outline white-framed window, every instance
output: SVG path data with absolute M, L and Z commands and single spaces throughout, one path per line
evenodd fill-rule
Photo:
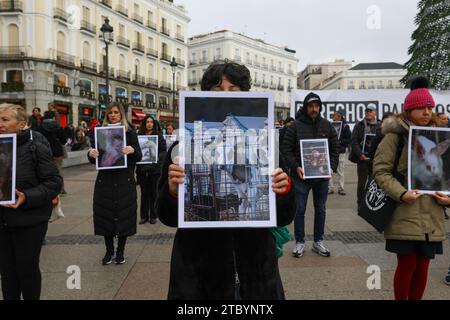
M 93 84 L 92 80 L 83 78 L 80 78 L 79 83 L 80 88 L 86 91 L 93 92 Z
M 156 102 L 156 98 L 155 94 L 151 93 L 146 93 L 145 96 L 146 102 L 149 103 L 154 103 Z
M 98 85 L 98 93 L 104 95 L 106 95 L 106 84 L 102 83 L 101 83 L 99 84 Z M 109 91 L 110 95 L 112 91 L 111 89 L 111 85 L 109 85 Z
M 365 89 L 366 87 L 365 81 L 363 80 L 359 82 L 361 83 L 360 84 L 359 89 Z
M 348 83 L 348 89 L 354 89 L 355 88 L 354 85 L 354 81 L 353 80 L 349 80 Z
M 23 82 L 23 70 L 21 69 L 5 69 L 3 78 L 5 79 L 5 82 L 11 83 L 11 82 L 15 83 L 19 83 Z
M 135 90 L 134 89 L 131 93 L 131 100 L 142 100 L 142 92 Z
M 159 98 L 159 102 L 160 106 L 161 104 L 165 105 L 169 105 L 169 98 L 167 96 L 161 95 Z
M 59 73 L 55 72 L 54 75 L 54 84 L 58 86 L 64 87 L 68 87 L 68 75 L 67 75 L 63 73 Z
M 127 90 L 126 88 L 120 87 L 116 87 L 116 97 L 122 97 L 126 98 L 128 97 Z

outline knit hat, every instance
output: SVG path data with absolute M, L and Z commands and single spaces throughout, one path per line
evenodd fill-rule
M 431 108 L 435 108 L 435 102 L 433 98 L 428 89 L 429 85 L 428 80 L 424 77 L 415 77 L 411 82 L 411 92 L 407 96 L 403 107 L 403 111 L 412 110 L 418 108 L 425 108 L 423 107 Z

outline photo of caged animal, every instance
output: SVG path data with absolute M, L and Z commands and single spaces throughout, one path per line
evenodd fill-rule
M 409 190 L 417 189 L 425 193 L 433 193 L 439 191 L 450 195 L 450 129 L 446 128 L 430 128 L 412 127 L 410 133 L 409 162 Z

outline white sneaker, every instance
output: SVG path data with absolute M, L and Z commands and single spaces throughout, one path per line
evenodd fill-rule
M 322 241 L 318 241 L 320 242 L 314 242 L 312 247 L 312 251 L 313 251 L 318 254 L 325 257 L 329 257 L 331 253 L 330 252 L 328 248 L 324 245 Z
M 305 247 L 305 244 L 300 242 L 296 242 L 292 253 L 294 257 L 299 258 L 303 256 Z

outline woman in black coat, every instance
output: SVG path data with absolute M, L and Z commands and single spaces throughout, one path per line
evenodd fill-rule
M 166 142 L 164 138 L 158 121 L 153 119 L 151 116 L 146 116 L 142 121 L 138 133 L 140 135 L 158 135 L 158 162 L 153 164 L 138 164 L 136 171 L 137 182 L 140 186 L 141 192 L 141 206 L 140 211 L 141 217 L 140 224 L 144 224 L 149 221 L 154 225 L 157 221 L 158 216 L 155 209 L 155 205 L 157 194 L 157 182 L 161 173 L 161 162 L 164 158 L 166 153 Z
M 141 160 L 142 155 L 136 134 L 132 128 L 129 128 L 125 113 L 123 106 L 117 103 L 112 103 L 106 111 L 105 118 L 103 126 L 114 125 L 123 125 L 126 129 L 126 140 L 127 146 L 121 150 L 127 157 L 127 161 L 128 167 L 123 169 L 103 170 L 99 171 L 97 177 L 95 185 L 93 202 L 94 220 L 94 230 L 96 235 L 105 236 L 106 254 L 102 261 L 103 265 L 108 265 L 112 263 L 115 251 L 114 246 L 114 237 L 118 236 L 118 244 L 115 257 L 115 263 L 120 264 L 125 263 L 124 253 L 127 237 L 134 235 L 136 232 L 137 208 L 137 202 L 136 185 L 134 177 L 135 164 Z M 88 154 L 89 161 L 94 164 L 99 155 L 98 149 L 91 149 Z
M 7 300 L 35 300 L 40 299 L 41 289 L 41 275 L 39 267 L 39 261 L 42 243 L 45 237 L 52 210 L 52 199 L 58 195 L 62 185 L 62 179 L 52 159 L 52 152 L 47 146 L 32 137 L 30 130 L 24 130 L 27 122 L 26 113 L 22 107 L 16 105 L 2 104 L 0 108 L 0 134 L 17 134 L 16 175 L 16 203 L 11 205 L 0 205 L 0 270 L 2 286 L 3 298 Z
M 235 299 L 252 300 L 280 300 L 285 298 L 283 287 L 279 272 L 275 240 L 270 228 L 245 228 L 243 229 L 178 229 L 175 236 L 172 254 L 169 290 L 168 299 L 173 300 L 201 300 L 205 299 L 220 300 L 231 300 Z M 178 185 L 184 183 L 184 169 L 172 162 L 172 151 L 178 147 L 176 141 L 169 150 L 162 168 L 162 174 L 158 186 L 157 210 L 160 215 L 161 222 L 172 227 L 178 227 Z M 213 65 L 206 71 L 202 81 L 202 91 L 248 91 L 250 87 L 250 73 L 246 67 L 232 63 Z M 280 168 L 273 173 L 272 190 L 277 194 L 276 199 L 277 220 L 278 226 L 285 226 L 291 223 L 295 214 L 295 201 L 294 194 L 290 179 Z

